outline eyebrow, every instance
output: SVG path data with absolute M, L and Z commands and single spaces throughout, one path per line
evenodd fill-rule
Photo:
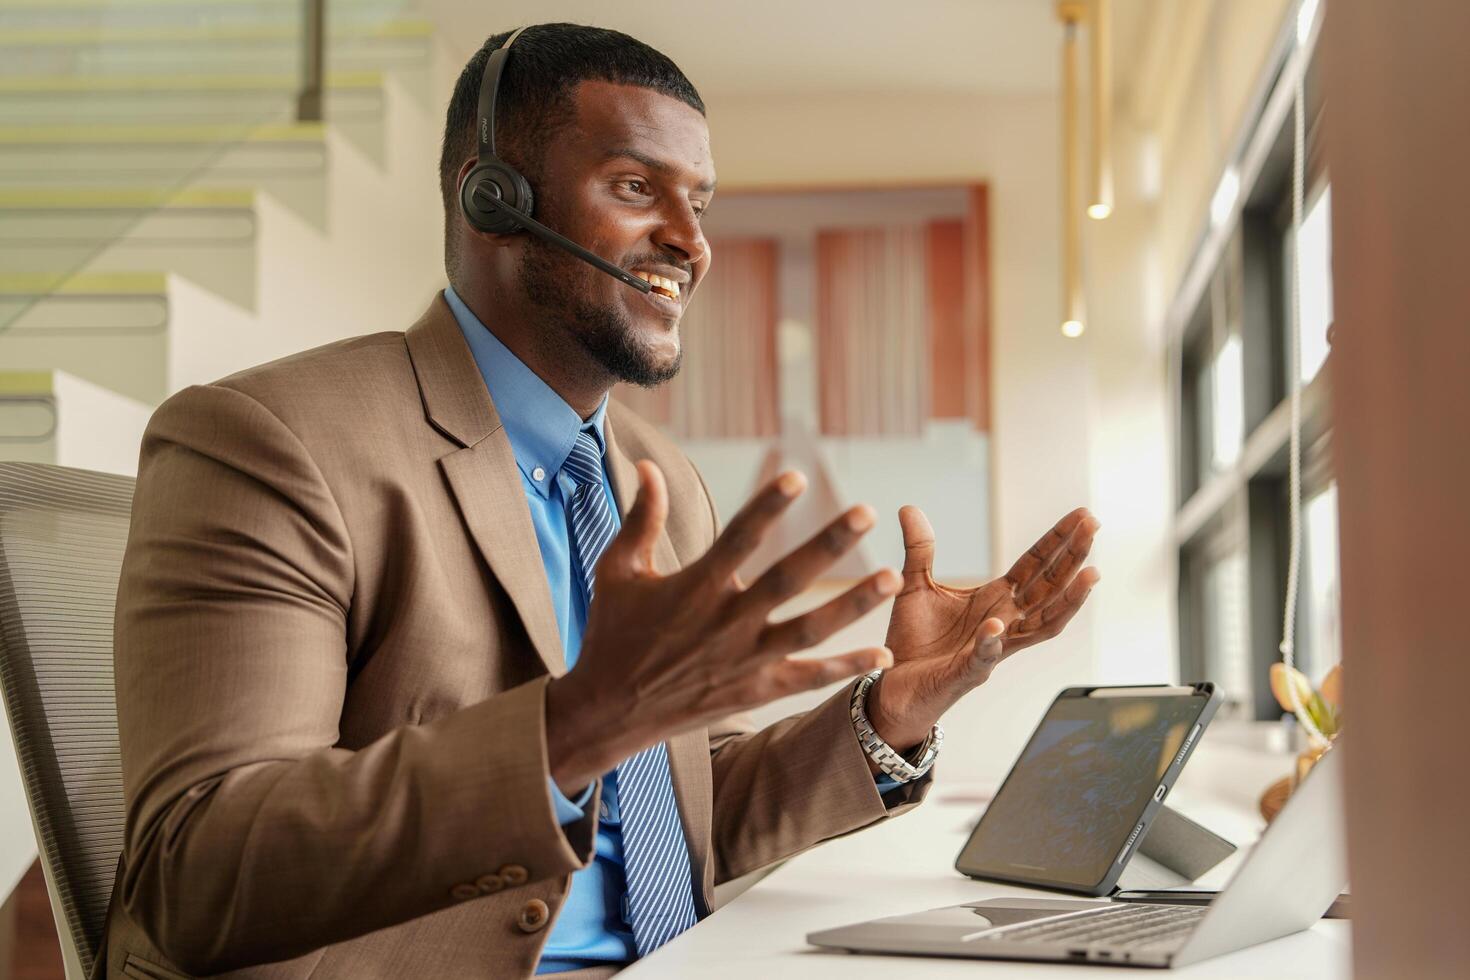
M 619 147 L 608 150 L 603 157 L 604 162 L 619 158 L 626 158 L 631 159 L 663 175 L 670 175 L 674 174 L 674 168 L 669 164 L 630 147 Z M 696 189 L 703 193 L 713 193 L 716 187 L 717 181 L 707 181 L 699 184 Z

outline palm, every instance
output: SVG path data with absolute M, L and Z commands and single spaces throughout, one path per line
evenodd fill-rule
M 1021 611 L 1007 580 L 1002 577 L 978 587 L 958 589 L 943 585 L 929 576 L 906 575 L 903 589 L 896 598 L 889 625 L 886 643 L 894 653 L 895 665 L 920 662 L 954 672 L 963 671 L 985 619 L 994 617 L 1006 625 L 1021 617 Z
M 904 585 L 894 603 L 886 643 L 894 655 L 895 666 L 886 671 L 871 713 L 882 735 L 885 724 L 900 745 L 918 741 L 942 712 L 964 694 L 986 680 L 999 662 L 1021 649 L 1057 635 L 1076 612 L 1099 577 L 1095 568 L 1082 569 L 1099 523 L 1082 507 L 1065 516 L 1002 576 L 978 587 L 962 589 L 944 585 L 933 579 L 934 534 L 919 508 L 905 507 L 900 513 L 905 543 Z

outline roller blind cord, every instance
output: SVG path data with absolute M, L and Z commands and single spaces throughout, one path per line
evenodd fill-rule
M 1289 405 L 1290 417 L 1289 474 L 1289 552 L 1283 630 L 1279 649 L 1288 674 L 1286 687 L 1293 713 L 1313 744 L 1326 744 L 1327 740 L 1309 715 L 1294 681 L 1295 661 L 1294 636 L 1300 577 L 1302 531 L 1301 526 L 1302 490 L 1301 486 L 1302 384 L 1300 375 L 1301 351 L 1301 256 L 1300 239 L 1303 211 L 1305 164 L 1305 102 L 1304 95 L 1307 55 L 1304 44 L 1297 52 L 1297 69 L 1295 73 L 1292 187 L 1292 252 L 1290 283 Z

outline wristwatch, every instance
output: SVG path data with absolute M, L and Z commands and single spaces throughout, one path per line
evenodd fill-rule
M 876 733 L 869 720 L 865 708 L 868 693 L 882 673 L 882 669 L 866 674 L 854 688 L 850 704 L 850 715 L 858 740 L 866 754 L 883 773 L 902 784 L 919 779 L 930 770 L 938 754 L 944 738 L 942 727 L 936 722 L 926 740 L 909 754 L 917 761 L 911 762 L 893 748 Z

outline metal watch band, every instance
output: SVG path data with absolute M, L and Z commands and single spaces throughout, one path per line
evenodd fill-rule
M 882 674 L 882 670 L 876 670 L 864 676 L 854 689 L 850 703 L 850 714 L 856 735 L 865 753 L 884 774 L 901 783 L 913 782 L 929 772 L 938 754 L 944 738 L 942 726 L 936 723 L 927 738 L 913 753 L 917 761 L 911 762 L 893 748 L 877 734 L 869 721 L 866 711 L 866 702 L 869 691 Z

